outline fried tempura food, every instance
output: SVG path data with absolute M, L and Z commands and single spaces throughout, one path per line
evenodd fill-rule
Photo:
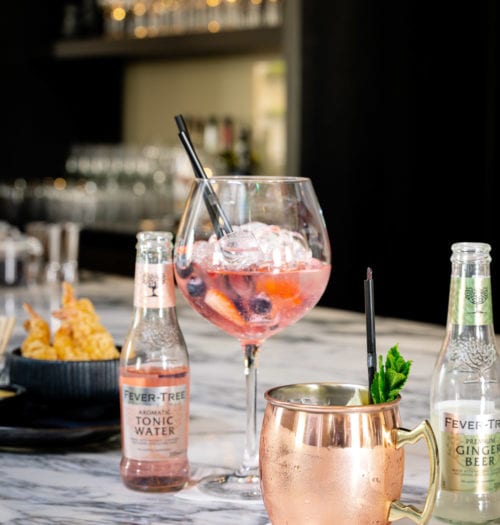
M 23 306 L 30 318 L 24 322 L 24 326 L 28 333 L 21 346 L 21 352 L 23 356 L 39 359 L 56 359 L 57 355 L 55 350 L 50 344 L 50 328 L 47 322 L 39 316 L 29 304 L 24 303 Z
M 62 322 L 55 333 L 52 345 L 50 343 L 50 330 L 48 324 L 36 314 L 29 305 L 25 305 L 26 310 L 30 313 L 30 320 L 25 323 L 28 334 L 21 348 L 22 355 L 28 357 L 35 357 L 41 359 L 78 360 L 91 360 L 114 359 L 119 357 L 119 353 L 110 334 L 102 325 L 91 301 L 86 298 L 76 299 L 72 285 L 64 281 L 61 308 L 53 313 L 53 316 Z
M 63 285 L 62 308 L 52 314 L 62 322 L 59 331 L 63 331 L 60 337 L 64 338 L 65 334 L 71 334 L 73 345 L 69 347 L 58 344 L 57 350 L 59 359 L 95 360 L 100 359 L 112 359 L 120 356 L 112 337 L 102 325 L 91 301 L 86 298 L 76 299 L 72 286 L 64 281 Z

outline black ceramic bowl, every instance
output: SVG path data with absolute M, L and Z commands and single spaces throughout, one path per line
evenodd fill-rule
M 119 372 L 119 359 L 86 361 L 43 360 L 23 357 L 19 349 L 15 349 L 8 356 L 10 382 L 26 388 L 29 398 L 41 402 L 68 404 L 72 403 L 81 405 L 90 404 L 109 404 L 119 400 L 118 376 Z

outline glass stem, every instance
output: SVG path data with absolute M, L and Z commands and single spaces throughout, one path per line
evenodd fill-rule
M 236 474 L 243 477 L 248 475 L 255 474 L 258 468 L 258 450 L 257 433 L 256 416 L 257 372 L 257 358 L 260 346 L 255 344 L 243 344 L 245 368 L 246 390 L 246 429 L 245 448 L 243 456 L 243 462 Z

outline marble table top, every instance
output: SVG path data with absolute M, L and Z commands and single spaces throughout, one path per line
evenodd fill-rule
M 49 450 L 38 448 L 0 448 L 0 524 L 57 524 L 226 525 L 267 525 L 269 521 L 263 503 L 232 503 L 211 499 L 196 488 L 196 480 L 205 475 L 238 466 L 242 455 L 245 420 L 245 395 L 242 354 L 235 340 L 221 332 L 190 309 L 179 295 L 177 306 L 179 321 L 189 349 L 191 364 L 191 406 L 189 455 L 193 485 L 175 494 L 146 494 L 129 490 L 122 484 L 119 474 L 120 448 L 119 435 L 104 442 Z M 264 405 L 263 391 L 274 386 L 298 382 L 336 381 L 366 383 L 366 347 L 364 314 L 317 307 L 300 321 L 271 338 L 261 350 L 258 377 L 258 421 L 262 416 Z M 412 428 L 429 416 L 429 394 L 431 374 L 444 332 L 444 327 L 401 320 L 376 317 L 377 352 L 384 353 L 397 342 L 404 357 L 413 360 L 411 376 L 404 390 L 400 408 L 404 428 Z M 91 297 L 103 323 L 114 336 L 116 344 L 122 344 L 132 316 L 133 281 L 127 277 L 93 276 L 76 284 L 77 295 Z M 17 314 L 18 320 L 10 347 L 18 346 L 24 337 L 22 302 L 28 300 L 43 315 L 47 315 L 59 298 L 45 287 L 30 289 L 0 289 L 0 313 Z M 425 445 L 420 442 L 406 448 L 406 469 L 403 501 L 421 506 L 428 482 L 428 463 Z M 412 523 L 408 520 L 399 520 L 402 525 Z

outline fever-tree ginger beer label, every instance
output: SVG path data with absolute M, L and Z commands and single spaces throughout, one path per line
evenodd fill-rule
M 494 413 L 493 403 L 488 404 L 493 413 L 480 414 L 480 401 L 446 401 L 439 404 L 439 414 L 438 431 L 441 435 L 440 443 L 443 448 L 441 456 L 442 488 L 449 491 L 456 491 L 476 493 L 485 493 L 494 492 L 500 489 L 500 413 Z

